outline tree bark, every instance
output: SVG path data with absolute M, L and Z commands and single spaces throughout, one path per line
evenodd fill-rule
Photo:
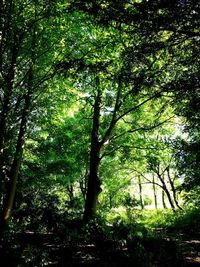
M 91 135 L 91 139 L 90 160 L 89 169 L 88 182 L 86 198 L 85 205 L 84 216 L 83 218 L 85 222 L 87 222 L 93 218 L 95 216 L 97 207 L 98 197 L 102 190 L 101 189 L 101 183 L 98 174 L 99 174 L 100 156 L 100 151 L 103 144 L 100 144 L 99 139 L 100 114 L 100 109 L 102 93 L 101 89 L 99 87 L 99 82 L 97 77 L 97 94 L 94 105 L 93 120 L 92 130 Z
M 176 194 L 176 190 L 173 182 L 170 175 L 170 170 L 168 166 L 167 171 L 168 179 L 172 190 L 173 198 L 175 205 L 176 203 L 177 208 L 180 208 L 178 209 L 183 210 L 181 206 L 179 205 Z
M 173 211 L 175 211 L 175 207 L 169 191 L 166 184 L 164 174 L 165 173 L 161 174 L 160 173 L 159 168 L 156 172 L 156 173 L 158 177 L 158 178 L 162 184 L 162 188 L 163 190 L 166 194 L 171 207 Z M 163 206 L 164 208 L 164 205 Z
M 166 187 L 165 185 L 163 189 L 164 190 L 166 194 L 171 207 L 174 212 L 176 210 L 172 199 L 169 191 Z
M 165 192 L 166 191 L 162 190 L 162 204 L 164 209 L 166 209 L 165 196 Z
M 2 111 L 0 115 L 0 202 L 1 204 L 3 199 L 4 189 L 3 191 L 5 180 L 5 157 L 4 146 L 4 142 L 6 130 L 6 120 L 8 112 L 9 100 L 7 97 L 4 101 L 4 103 Z
M 138 175 L 138 180 L 139 190 L 140 204 L 142 211 L 144 209 L 144 205 L 142 191 L 141 177 L 139 176 Z
M 3 90 L 3 94 L 4 93 L 2 101 L 3 102 L 2 106 L 2 110 L 0 114 L 0 203 L 2 202 L 4 190 L 3 191 L 5 179 L 5 159 L 4 148 L 5 138 L 7 130 L 6 120 L 8 119 L 10 100 L 11 95 L 13 91 L 13 87 L 15 74 L 15 67 L 17 59 L 19 47 L 18 44 L 18 40 L 15 33 L 13 40 L 13 41 L 11 49 L 11 56 L 10 65 L 7 71 L 5 74 L 4 80 L 1 84 L 5 83 L 4 87 L 2 84 Z M 1 67 L 2 70 L 2 64 L 0 67 Z
M 30 105 L 30 100 L 31 98 L 29 92 L 25 97 L 25 103 L 22 115 L 20 127 L 16 148 L 15 155 L 11 168 L 9 178 L 10 178 L 7 192 L 5 200 L 3 210 L 2 227 L 3 229 L 5 225 L 7 225 L 9 219 L 10 219 L 14 202 L 14 199 L 16 191 L 16 186 L 20 168 L 25 140 L 25 136 L 29 111 Z
M 155 181 L 155 177 L 153 174 L 153 191 L 154 199 L 155 209 L 158 209 L 157 195 L 157 193 Z

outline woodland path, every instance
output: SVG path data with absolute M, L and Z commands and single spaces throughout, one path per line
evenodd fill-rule
M 1 246 L 0 249 L 1 267 L 38 267 L 42 266 L 57 267 L 76 267 L 81 266 L 114 267 L 130 267 L 148 265 L 148 257 L 143 250 L 139 248 L 141 244 L 135 243 L 123 245 L 120 246 L 112 241 L 103 241 L 85 242 L 82 239 L 81 242 L 77 243 L 70 239 L 64 238 L 53 233 L 45 234 L 31 232 L 27 232 L 18 236 L 18 240 L 15 240 L 15 245 L 11 248 Z M 145 249 L 155 255 L 152 267 L 191 267 L 200 266 L 200 235 L 198 234 L 192 236 L 180 235 L 175 242 L 170 240 L 162 240 L 158 242 L 144 242 L 142 245 Z M 137 253 L 144 253 L 144 255 L 140 255 L 140 261 L 138 261 L 135 252 L 134 253 L 135 248 L 138 248 Z M 178 248 L 179 253 L 177 257 L 176 244 Z
M 186 267 L 193 266 L 200 266 L 200 233 L 196 233 L 191 236 L 187 235 L 183 236 L 179 242 L 179 246 L 183 256 L 185 264 Z

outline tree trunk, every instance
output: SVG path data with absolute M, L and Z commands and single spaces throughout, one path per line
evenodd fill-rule
M 11 168 L 9 178 L 10 178 L 9 182 L 6 196 L 3 209 L 2 227 L 6 226 L 11 215 L 12 209 L 13 207 L 15 194 L 16 190 L 16 186 L 20 168 L 22 158 L 23 150 L 25 139 L 25 135 L 29 110 L 30 104 L 30 96 L 27 92 L 27 94 L 25 98 L 25 105 L 23 110 L 22 115 L 19 133 L 17 142 L 15 155 Z
M 170 173 L 169 167 L 168 166 L 167 171 L 168 179 L 172 190 L 173 198 L 175 205 L 176 203 L 177 208 L 180 208 L 178 209 L 183 210 L 181 206 L 179 205 L 176 195 L 176 190 L 174 186 L 174 184 L 171 178 Z
M 175 211 L 175 207 L 169 191 L 166 184 L 164 176 L 164 173 L 162 176 L 159 171 L 157 171 L 157 175 L 162 184 L 163 191 L 166 193 L 168 200 L 173 211 Z M 164 205 L 163 206 L 164 208 Z
M 2 102 L 3 102 L 2 106 L 2 110 L 0 116 L 0 201 L 2 201 L 3 197 L 3 191 L 5 179 L 5 161 L 4 148 L 5 138 L 7 130 L 6 120 L 8 119 L 9 107 L 10 101 L 10 97 L 13 91 L 13 86 L 15 74 L 15 67 L 17 59 L 19 46 L 18 45 L 18 40 L 15 33 L 13 37 L 13 43 L 11 49 L 11 59 L 9 63 L 9 67 L 2 83 L 2 84 L 5 83 L 5 86 L 2 85 L 3 89 L 3 93 L 4 93 Z M 2 65 L 0 67 L 2 70 Z
M 9 99 L 5 99 L 2 111 L 0 115 L 0 202 L 1 204 L 3 199 L 4 189 L 3 191 L 5 180 L 5 170 L 6 172 L 5 165 L 5 161 L 6 157 L 5 156 L 4 147 L 6 128 L 6 121 L 8 110 L 9 103 Z
M 100 186 L 101 184 L 100 180 L 98 176 L 99 167 L 99 163 L 98 159 L 95 163 L 95 160 L 91 161 L 91 165 L 90 172 L 88 179 L 88 188 L 86 196 L 85 208 L 84 215 L 84 221 L 86 221 L 86 222 L 90 220 L 95 216 L 96 212 L 97 205 L 98 201 L 98 197 L 101 192 L 102 191 Z M 92 162 L 95 164 L 92 167 Z
M 99 139 L 99 131 L 100 119 L 101 99 L 102 93 L 100 88 L 99 87 L 99 82 L 97 77 L 97 94 L 94 105 L 93 120 L 92 130 L 91 135 L 91 139 L 90 160 L 89 169 L 88 182 L 86 198 L 85 205 L 84 216 L 83 218 L 85 222 L 87 222 L 93 218 L 95 216 L 97 207 L 98 197 L 101 192 L 102 191 L 100 186 L 101 184 L 98 174 L 99 173 L 100 157 L 100 152 L 102 144 L 100 144 Z
M 155 181 L 155 177 L 153 174 L 153 191 L 154 199 L 155 209 L 159 208 L 158 207 L 157 197 L 157 193 Z
M 86 201 L 87 184 L 88 178 L 88 168 L 86 164 L 86 169 L 84 174 L 82 175 L 81 176 L 79 180 L 79 184 L 80 188 L 84 201 Z
M 166 191 L 162 190 L 162 204 L 164 209 L 166 209 L 165 196 L 165 192 Z
M 67 185 L 66 188 L 68 192 L 69 200 L 70 209 L 71 207 L 73 210 L 74 206 L 74 190 L 73 183 L 71 183 Z
M 176 210 L 172 199 L 169 191 L 166 187 L 165 185 L 163 189 L 164 190 L 166 194 L 171 207 L 174 212 Z
M 15 154 L 11 167 L 9 177 L 9 181 L 5 198 L 3 205 L 3 212 L 1 217 L 1 223 L 3 226 L 7 224 L 11 216 L 12 211 L 13 207 L 16 190 L 16 187 L 20 169 L 23 154 L 23 150 L 25 141 L 25 135 L 27 126 L 29 111 L 31 105 L 31 101 L 33 76 L 33 72 L 35 61 L 35 47 L 36 29 L 36 25 L 33 28 L 32 36 L 30 66 L 27 77 L 27 90 L 23 97 L 24 101 L 24 106 L 22 110 L 21 121 L 16 145 Z M 22 37 L 23 39 L 23 34 L 19 37 L 16 33 L 14 36 L 13 48 L 12 59 L 13 66 L 10 70 L 10 77 L 8 77 L 8 82 L 13 86 L 16 62 L 18 49 L 20 48 L 20 41 Z
M 139 190 L 140 204 L 142 211 L 144 209 L 144 205 L 142 191 L 141 177 L 139 176 L 138 175 L 138 180 Z

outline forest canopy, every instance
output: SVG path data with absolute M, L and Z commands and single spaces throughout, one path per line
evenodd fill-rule
M 199 126 L 200 118 L 199 105 L 200 101 L 199 44 L 200 39 L 199 0 L 172 1 L 160 0 L 103 1 L 37 0 L 0 1 L 0 195 L 1 231 L 10 224 L 23 229 L 48 230 L 59 228 L 59 217 L 63 221 L 78 218 L 87 223 L 99 216 L 107 219 L 118 214 L 123 217 L 126 212 L 134 214 L 139 210 L 149 210 L 162 209 L 183 212 L 185 206 L 199 208 L 200 170 L 200 155 Z

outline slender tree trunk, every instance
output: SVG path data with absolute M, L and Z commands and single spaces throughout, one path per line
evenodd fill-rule
M 176 203 L 177 208 L 180 208 L 178 209 L 183 210 L 181 206 L 179 205 L 176 194 L 176 190 L 174 186 L 174 184 L 171 178 L 170 173 L 169 167 L 168 166 L 167 171 L 168 179 L 172 190 L 173 198 L 175 205 Z
M 81 192 L 83 196 L 84 201 L 86 201 L 87 184 L 88 178 L 88 166 L 86 165 L 85 173 L 82 175 L 81 176 L 79 180 L 79 184 Z
M 7 96 L 5 96 L 3 105 L 2 110 L 0 116 L 0 153 L 2 154 L 3 149 L 4 145 L 5 132 L 6 124 L 6 120 L 9 108 L 9 97 Z
M 70 183 L 70 184 L 66 186 L 68 193 L 69 199 L 70 207 L 73 208 L 74 202 L 74 188 L 72 183 Z
M 30 67 L 28 75 L 27 87 L 27 91 L 24 97 L 24 107 L 22 111 L 21 121 L 16 145 L 15 154 L 11 167 L 9 177 L 9 181 L 7 190 L 4 203 L 3 204 L 3 210 L 2 214 L 1 223 L 3 226 L 7 224 L 11 216 L 14 200 L 16 189 L 17 181 L 21 164 L 23 152 L 23 149 L 25 141 L 25 135 L 26 131 L 29 112 L 30 107 L 31 103 L 31 93 L 33 74 L 34 57 L 35 49 L 35 27 L 33 31 L 32 47 L 31 51 L 32 51 Z M 12 58 L 12 68 L 10 68 L 10 74 L 8 77 L 8 83 L 13 90 L 13 84 L 15 72 L 15 68 L 17 57 L 17 53 L 19 48 L 20 47 L 16 45 L 17 41 L 14 35 L 14 40 Z
M 101 189 L 101 183 L 98 175 L 99 171 L 100 159 L 100 153 L 101 145 L 99 141 L 99 129 L 100 119 L 101 99 L 102 93 L 100 88 L 99 87 L 99 83 L 97 79 L 97 94 L 94 105 L 93 122 L 91 136 L 90 162 L 89 167 L 88 183 L 87 190 L 85 205 L 84 216 L 83 218 L 85 222 L 87 222 L 95 216 L 97 207 L 98 197 L 102 190 Z
M 164 190 L 166 194 L 171 207 L 174 212 L 176 210 L 172 199 L 169 191 L 165 186 L 164 189 Z
M 3 191 L 5 180 L 5 170 L 6 172 L 5 165 L 5 159 L 4 142 L 6 130 L 6 120 L 8 111 L 9 101 L 7 98 L 5 102 L 4 100 L 4 103 L 2 111 L 0 115 L 0 202 L 1 204 L 3 199 L 4 189 Z
M 155 177 L 153 174 L 153 189 L 154 201 L 155 209 L 158 209 L 157 195 L 157 193 L 155 181 Z
M 120 118 L 116 119 L 117 113 L 121 105 L 120 97 L 121 93 L 121 87 L 119 86 L 116 97 L 115 105 L 112 117 L 110 124 L 100 142 L 99 138 L 100 112 L 101 108 L 102 94 L 101 88 L 99 86 L 99 81 L 98 77 L 96 78 L 97 84 L 97 95 L 95 99 L 93 117 L 93 122 L 91 136 L 90 162 L 89 167 L 88 184 L 86 197 L 84 214 L 83 218 L 86 223 L 95 216 L 98 202 L 98 197 L 101 192 L 101 182 L 99 178 L 99 168 L 101 159 L 100 154 L 103 148 L 104 144 L 108 141 L 117 122 Z
M 19 130 L 17 141 L 16 145 L 15 154 L 11 167 L 9 177 L 9 181 L 6 194 L 5 200 L 3 205 L 3 209 L 1 221 L 2 227 L 6 226 L 11 216 L 12 211 L 13 207 L 16 190 L 16 187 L 22 160 L 24 144 L 25 144 L 25 137 L 27 126 L 29 111 L 31 105 L 31 101 L 33 76 L 33 70 L 35 62 L 35 56 L 36 34 L 36 26 L 34 26 L 32 34 L 31 53 L 30 66 L 27 77 L 27 90 L 24 96 L 24 106 L 22 110 L 21 120 Z M 10 76 L 8 80 L 11 84 L 14 81 L 15 67 L 17 60 L 17 54 L 20 47 L 20 42 L 23 38 L 23 34 L 19 35 L 20 34 L 14 34 L 13 50 L 12 57 L 12 63 L 13 67 L 10 72 Z
M 10 64 L 5 75 L 3 83 L 6 85 L 3 86 L 3 94 L 4 92 L 2 110 L 0 114 L 0 202 L 2 202 L 4 192 L 3 191 L 5 179 L 5 170 L 6 172 L 5 165 L 5 155 L 4 148 L 5 138 L 7 130 L 6 120 L 8 119 L 10 100 L 11 95 L 13 91 L 13 87 L 15 74 L 15 67 L 17 59 L 19 46 L 18 45 L 18 40 L 15 33 L 13 37 L 13 43 L 11 49 L 11 55 Z M 1 64 L 3 64 L 2 61 Z M 2 70 L 2 65 L 1 68 Z
M 24 144 L 25 140 L 25 136 L 28 116 L 30 104 L 30 94 L 27 93 L 26 97 L 25 98 L 25 105 L 22 114 L 21 122 L 20 127 L 16 148 L 15 156 L 11 167 L 10 174 L 10 179 L 4 205 L 3 211 L 2 226 L 3 226 L 7 225 L 8 221 L 11 216 L 11 214 L 14 202 L 14 199 L 16 191 L 16 186 L 20 168 L 22 157 Z
M 163 191 L 166 193 L 168 200 L 173 211 L 175 211 L 175 207 L 169 191 L 166 184 L 164 176 L 164 173 L 162 176 L 159 171 L 157 171 L 157 175 L 162 184 Z M 163 206 L 164 208 L 164 205 Z
M 138 177 L 138 182 L 139 190 L 140 204 L 142 211 L 144 209 L 144 205 L 142 191 L 141 177 L 139 175 Z
M 162 190 L 162 204 L 164 209 L 166 209 L 165 196 L 165 192 L 166 191 Z

